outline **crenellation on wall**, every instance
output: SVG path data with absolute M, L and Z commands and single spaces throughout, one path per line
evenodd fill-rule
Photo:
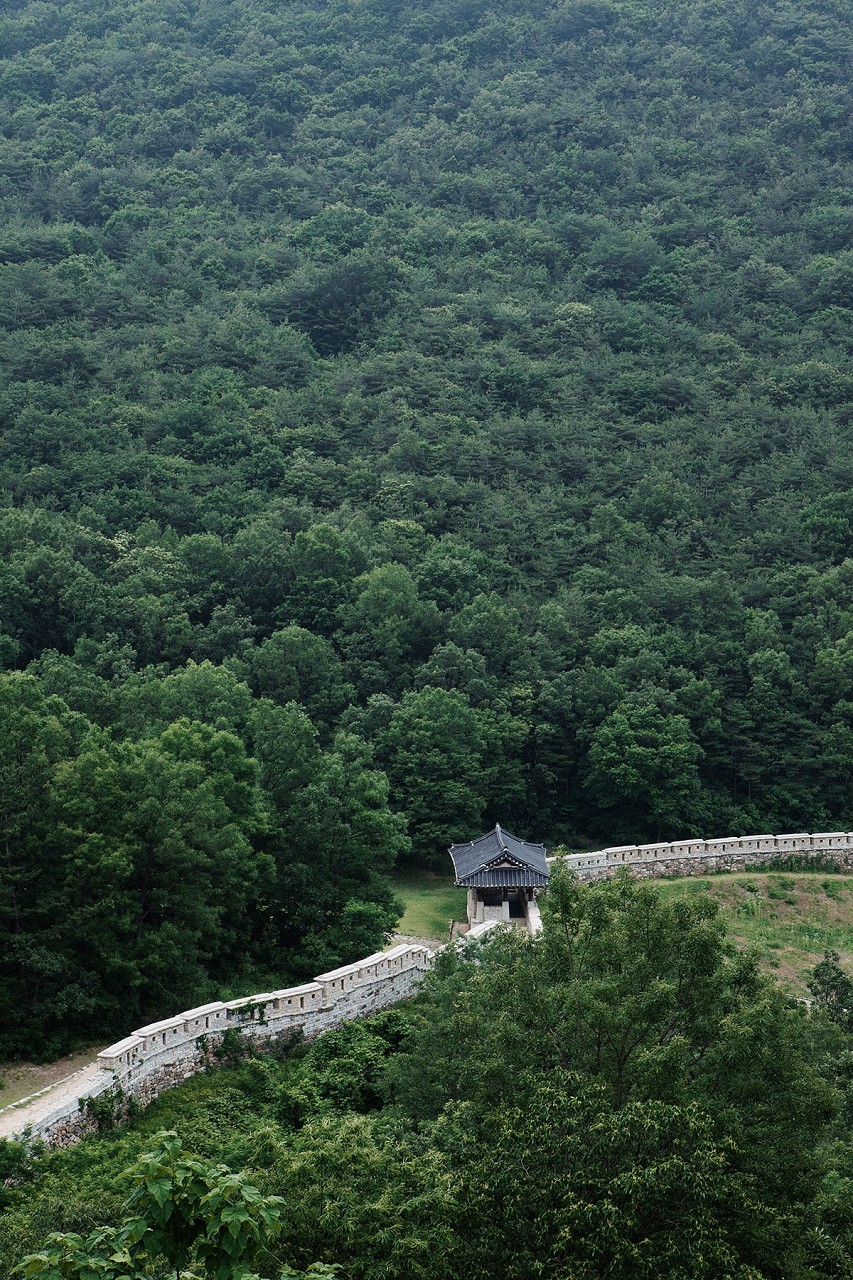
M 658 858 L 670 855 L 670 845 L 666 843 L 655 843 L 638 846 L 638 856 L 643 859 L 657 860 Z
M 849 838 L 846 832 L 833 832 L 831 833 L 817 833 L 812 835 L 811 839 L 813 848 L 822 850 L 829 849 L 843 849 L 846 845 Z
M 638 852 L 638 845 L 625 845 L 621 846 L 610 847 L 603 851 L 608 866 L 619 865 L 632 862 L 636 859 Z
M 727 870 L 745 870 L 753 867 L 771 865 L 776 859 L 813 855 L 846 869 L 853 869 L 853 832 L 814 833 L 798 832 L 727 837 L 704 840 L 699 839 L 642 845 L 611 846 L 603 850 L 566 856 L 565 861 L 581 880 L 592 881 L 612 876 L 620 867 L 629 866 L 638 877 L 664 876 L 681 876 Z
M 670 845 L 671 855 L 677 857 L 690 857 L 699 852 L 704 852 L 705 848 L 705 841 L 697 840 L 685 840 L 687 841 L 674 842 Z
M 789 833 L 787 834 L 781 834 L 776 836 L 775 846 L 777 850 L 784 849 L 789 849 L 796 850 L 813 848 L 811 835 L 808 833 Z
M 144 1105 L 164 1091 L 209 1065 L 226 1032 L 235 1030 L 259 1045 L 299 1033 L 309 1039 L 348 1020 L 369 1015 L 413 994 L 435 955 L 426 946 L 402 944 L 320 975 L 310 983 L 221 1002 L 212 1002 L 145 1026 L 100 1052 L 84 1092 L 54 1102 L 47 1096 L 34 1119 L 30 1115 L 25 1127 L 32 1135 L 59 1146 L 74 1141 L 93 1128 L 94 1122 L 84 1105 L 87 1098 L 96 1098 L 113 1089 L 125 1102 L 131 1098 Z
M 738 846 L 741 851 L 747 853 L 758 853 L 771 851 L 775 849 L 775 845 L 776 837 L 770 834 L 761 834 L 752 836 L 738 838 Z

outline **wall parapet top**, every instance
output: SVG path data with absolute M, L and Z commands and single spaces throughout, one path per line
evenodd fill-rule
M 215 1001 L 184 1012 L 178 1016 L 186 1020 L 194 1019 L 222 1011 L 226 1005 L 221 1001 Z
M 143 1037 L 151 1037 L 176 1028 L 182 1025 L 191 1014 L 185 1012 L 163 1020 L 149 1024 L 136 1030 L 133 1034 Z
M 708 839 L 693 838 L 669 842 L 612 846 L 603 849 L 566 855 L 567 865 L 589 875 L 623 865 L 662 864 L 668 862 L 700 862 L 705 859 L 717 859 L 728 856 L 759 856 L 764 859 L 775 854 L 784 855 L 853 852 L 853 832 L 824 832 L 814 833 L 797 832 L 720 837 Z M 552 864 L 559 859 L 552 854 L 547 861 Z
M 143 1042 L 138 1034 L 134 1033 L 98 1053 L 98 1060 L 107 1055 L 113 1056 L 120 1055 L 128 1051 L 139 1047 Z
M 273 993 L 265 992 L 267 993 L 258 993 L 224 1002 L 224 1009 L 238 1011 L 245 1008 L 269 1003 L 275 998 Z M 186 1021 L 190 1015 L 183 1015 Z

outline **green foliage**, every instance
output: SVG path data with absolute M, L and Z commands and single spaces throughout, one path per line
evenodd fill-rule
M 403 802 L 417 841 L 415 849 L 424 858 L 446 849 L 455 838 L 473 837 L 477 832 L 483 811 L 482 769 L 484 745 L 479 718 L 462 693 L 428 687 L 406 695 L 392 716 L 385 738 L 384 749 L 392 763 L 392 781 Z
M 553 1071 L 546 1080 L 525 1078 L 524 1102 L 489 1113 L 487 1121 L 472 1108 L 463 1105 L 447 1112 L 436 1132 L 437 1141 L 461 1166 L 460 1209 L 470 1227 L 467 1255 L 468 1273 L 483 1280 L 499 1272 L 514 1279 L 564 1273 L 588 1280 L 605 1275 L 623 1278 L 758 1276 L 760 1272 L 744 1269 L 743 1258 L 725 1226 L 726 1217 L 751 1213 L 756 1206 L 733 1166 L 731 1144 L 719 1138 L 710 1119 L 694 1106 L 675 1106 L 660 1102 L 630 1103 L 614 1112 L 603 1088 L 571 1075 Z M 548 1205 L 547 1216 L 532 1206 Z
M 99 1228 L 84 1238 L 72 1233 L 55 1233 L 49 1237 L 43 1249 L 35 1254 L 28 1255 L 12 1273 L 23 1276 L 27 1280 L 31 1277 L 42 1277 L 46 1280 L 88 1280 L 97 1277 L 106 1280 L 126 1280 L 139 1274 L 130 1255 L 125 1231 L 108 1228 Z
M 837 952 L 828 950 L 813 971 L 809 985 L 814 1001 L 815 1007 L 823 1011 L 837 1025 L 847 1032 L 853 1031 L 853 981 L 842 968 L 839 962 L 840 958 Z
M 14 1189 L 30 1182 L 34 1176 L 35 1155 L 40 1154 L 41 1145 L 13 1140 L 1 1140 L 0 1145 L 0 1213 L 11 1199 Z
M 656 707 L 627 704 L 615 709 L 595 730 L 590 743 L 586 786 L 597 796 L 599 807 L 628 810 L 632 814 L 647 813 L 647 824 L 656 823 L 658 831 L 669 836 L 691 827 L 699 789 L 697 765 L 701 755 L 701 749 L 685 717 L 677 714 L 667 716 Z
M 0 904 L 0 932 L 5 944 L 0 1002 L 0 1045 L 4 1054 L 50 1053 L 82 1036 L 120 1034 L 129 1026 L 211 997 L 214 981 L 251 982 L 251 964 L 312 972 L 375 950 L 396 918 L 396 906 L 385 875 L 406 843 L 400 818 L 389 809 L 386 777 L 370 768 L 369 750 L 353 736 L 340 735 L 331 751 L 322 752 L 306 714 L 259 701 L 252 710 L 249 692 L 225 672 L 204 663 L 158 683 L 166 727 L 158 731 L 156 719 L 142 739 L 118 739 L 43 690 L 35 677 L 1 676 L 4 797 L 9 809 Z M 186 708 L 229 728 L 169 716 Z M 249 756 L 245 740 L 250 736 L 259 760 Z
M 139 0 L 20 1 L 0 18 L 0 209 L 0 487 L 0 665 L 33 678 L 0 707 L 0 765 L 7 846 L 0 850 L 0 1036 L 6 1053 L 59 1051 L 64 1035 L 103 1036 L 262 972 L 288 978 L 380 944 L 396 913 L 385 875 L 394 859 L 440 865 L 447 844 L 500 821 L 523 836 L 574 846 L 738 830 L 832 829 L 853 825 L 849 473 L 851 286 L 848 31 L 840 6 L 807 0 L 794 8 L 598 0 L 550 5 L 356 0 L 280 7 L 256 0 L 156 7 Z M 177 804 L 190 775 L 193 825 Z
M 208 1276 L 221 1280 L 245 1276 L 258 1256 L 265 1251 L 279 1229 L 281 1199 L 264 1195 L 243 1176 L 188 1156 L 175 1134 L 160 1133 L 153 1148 L 143 1154 L 122 1176 L 131 1188 L 122 1208 L 126 1219 L 119 1228 L 101 1227 L 84 1239 L 73 1233 L 51 1235 L 43 1251 L 28 1256 L 13 1270 L 13 1274 L 50 1280 L 85 1280 L 89 1277 L 121 1280 L 125 1277 L 149 1275 L 162 1258 L 179 1277 L 194 1257 Z
M 425 1122 L 436 1119 L 436 1140 L 458 1164 L 472 1202 L 471 1260 L 473 1274 L 492 1275 L 501 1258 L 504 1272 L 518 1277 L 574 1267 L 582 1275 L 600 1275 L 605 1257 L 617 1275 L 706 1275 L 773 1274 L 778 1250 L 798 1257 L 797 1205 L 813 1201 L 830 1160 L 827 1140 L 837 1097 L 822 1065 L 824 1051 L 800 1014 L 758 977 L 754 961 L 730 953 L 712 901 L 699 897 L 667 903 L 653 887 L 622 879 L 582 888 L 560 873 L 549 896 L 544 934 L 535 944 L 508 934 L 473 950 L 468 957 L 443 956 L 427 983 L 409 1050 L 392 1060 L 389 1073 L 399 1105 Z M 541 1219 L 533 1207 L 549 1205 Z
M 98 1133 L 102 1134 L 112 1129 L 123 1115 L 124 1107 L 124 1098 L 123 1091 L 118 1085 L 94 1097 L 88 1097 L 80 1099 L 80 1109 L 95 1121 Z
M 372 1276 L 428 1280 L 448 1273 L 455 1253 L 455 1235 L 458 1225 L 456 1198 L 457 1181 L 448 1163 L 436 1149 L 413 1140 L 405 1130 L 362 1115 L 349 1113 L 309 1121 L 290 1141 L 268 1144 L 269 1182 L 285 1197 L 279 1251 L 299 1265 L 306 1265 L 311 1256 L 346 1257 L 345 1270 L 359 1280 Z

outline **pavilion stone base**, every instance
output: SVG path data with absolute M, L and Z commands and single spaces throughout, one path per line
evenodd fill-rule
M 531 906 L 534 902 L 533 890 L 512 888 L 505 890 L 497 889 L 469 888 L 467 894 L 467 916 L 469 925 L 490 921 L 500 921 L 521 926 L 527 926 Z

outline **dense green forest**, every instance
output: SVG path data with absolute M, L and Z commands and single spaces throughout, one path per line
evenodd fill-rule
M 372 948 L 396 918 L 386 874 L 395 863 L 445 865 L 447 844 L 501 822 L 527 838 L 580 845 L 746 830 L 831 829 L 853 823 L 853 654 L 850 367 L 853 205 L 850 7 L 839 0 L 566 0 L 543 6 L 524 0 L 159 0 L 8 0 L 0 20 L 0 481 L 3 485 L 0 726 L 0 1053 L 52 1052 L 79 1035 L 111 1035 L 251 974 L 304 975 Z
M 263 1277 L 287 1277 L 316 1263 L 341 1266 L 341 1280 L 845 1280 L 853 1267 L 850 1119 L 853 1112 L 853 984 L 830 956 L 813 973 L 814 1008 L 787 1001 L 751 960 L 732 951 L 709 898 L 668 903 L 656 888 L 624 879 L 582 888 L 566 878 L 556 884 L 545 903 L 546 929 L 535 941 L 511 930 L 466 954 L 445 951 L 416 1001 L 331 1032 L 279 1060 L 263 1056 L 201 1076 L 157 1100 L 131 1127 L 101 1137 L 39 1157 L 16 1145 L 0 1146 L 0 1273 L 30 1255 L 24 1276 L 47 1280 L 114 1280 L 187 1271 L 223 1280 L 242 1275 L 239 1262 Z M 235 1207 L 231 1262 L 223 1258 L 222 1202 Z M 250 1225 L 264 1205 L 274 1217 L 251 1253 Z M 155 1136 L 163 1128 L 178 1128 L 179 1138 Z

